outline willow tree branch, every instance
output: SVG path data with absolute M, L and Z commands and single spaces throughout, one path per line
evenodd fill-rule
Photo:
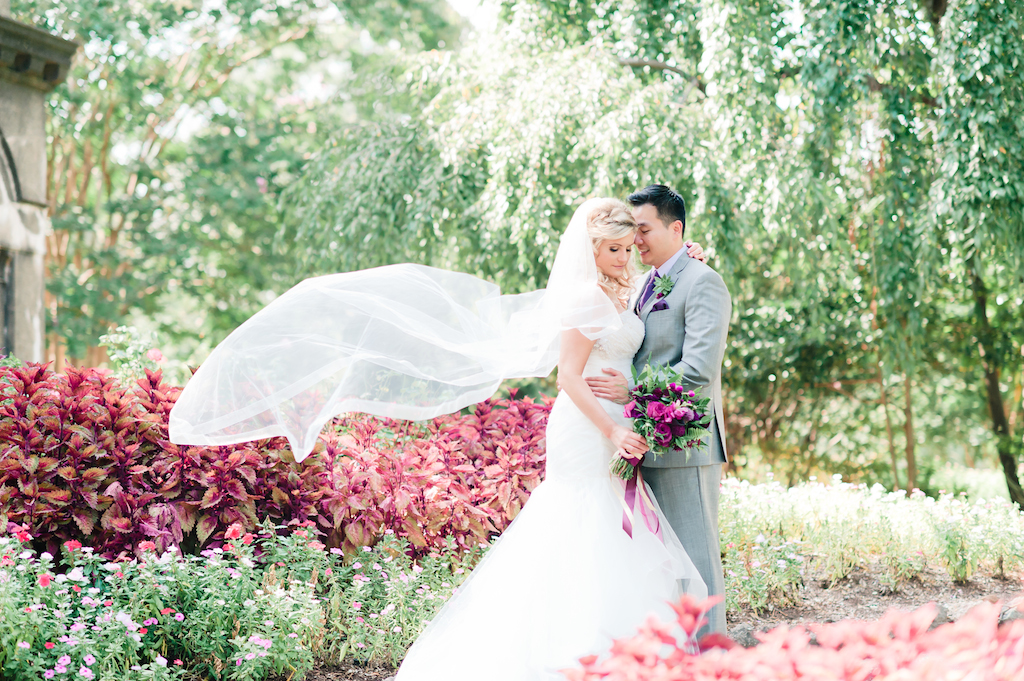
M 635 68 L 642 68 L 646 67 L 655 70 L 672 72 L 682 76 L 688 80 L 687 90 L 684 96 L 684 101 L 688 97 L 690 90 L 696 87 L 702 94 L 706 94 L 706 86 L 699 75 L 693 77 L 678 67 L 674 66 L 663 61 L 657 60 L 646 59 L 638 57 L 621 57 L 617 59 L 620 65 Z

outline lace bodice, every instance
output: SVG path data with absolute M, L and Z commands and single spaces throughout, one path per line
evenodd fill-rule
M 620 361 L 625 360 L 631 363 L 633 358 L 643 341 L 645 333 L 644 323 L 631 311 L 627 309 L 620 314 L 622 321 L 622 327 L 610 335 L 600 339 L 594 345 L 588 362 L 596 360 L 611 361 Z

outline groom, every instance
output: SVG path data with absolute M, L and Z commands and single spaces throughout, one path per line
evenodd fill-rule
M 684 377 L 686 387 L 699 388 L 712 399 L 714 414 L 703 446 L 686 451 L 676 450 L 643 464 L 643 474 L 676 534 L 705 581 L 710 595 L 723 595 L 724 583 L 719 541 L 718 516 L 719 487 L 726 454 L 722 405 L 721 370 L 731 312 L 731 297 L 720 275 L 699 260 L 688 257 L 684 243 L 685 205 L 681 196 L 665 185 L 651 185 L 628 196 L 639 229 L 634 241 L 643 263 L 653 268 L 644 281 L 633 307 L 645 325 L 647 335 L 632 362 L 637 373 L 647 364 L 670 365 Z M 627 378 L 616 370 L 604 369 L 608 377 L 593 377 L 586 380 L 596 396 L 624 404 L 627 400 Z M 709 630 L 726 633 L 724 602 L 709 611 L 709 626 L 700 635 Z M 655 275 L 672 280 L 671 291 L 662 295 L 654 291 Z M 664 283 L 658 287 L 662 293 L 666 287 Z

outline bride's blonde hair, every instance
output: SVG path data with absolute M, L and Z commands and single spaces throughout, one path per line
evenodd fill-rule
M 587 218 L 587 231 L 592 241 L 595 257 L 598 253 L 602 243 L 608 240 L 616 240 L 636 232 L 638 228 L 628 205 L 622 201 L 610 198 L 599 199 Z M 636 273 L 636 267 L 633 257 L 629 257 L 622 274 L 616 278 L 609 277 L 599 270 L 598 275 L 599 284 L 611 296 L 619 300 L 623 306 L 627 305 Z

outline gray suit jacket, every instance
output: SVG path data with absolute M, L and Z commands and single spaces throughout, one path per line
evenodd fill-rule
M 711 391 L 714 416 L 703 446 L 690 450 L 688 459 L 685 451 L 675 450 L 652 461 L 645 460 L 644 467 L 670 467 L 706 465 L 727 462 L 722 401 L 721 372 L 731 312 L 731 298 L 721 276 L 707 265 L 690 257 L 683 252 L 667 274 L 675 282 L 670 293 L 662 299 L 668 303 L 668 309 L 653 311 L 657 296 L 652 295 L 639 312 L 646 329 L 645 338 L 634 359 L 634 367 L 638 372 L 647 364 L 670 365 L 684 377 L 684 385 L 690 388 L 701 388 L 705 397 Z

